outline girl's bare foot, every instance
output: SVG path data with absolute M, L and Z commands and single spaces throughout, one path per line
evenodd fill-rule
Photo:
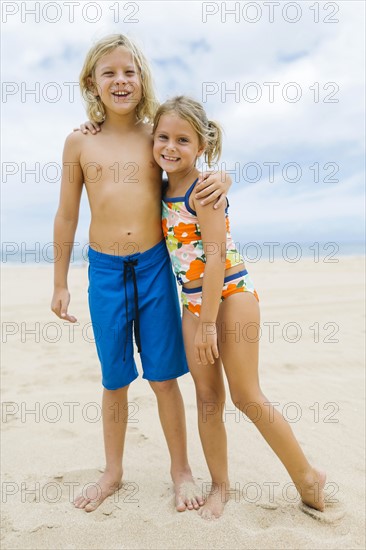
M 97 482 L 89 486 L 88 488 L 75 498 L 74 503 L 76 508 L 84 509 L 87 512 L 91 512 L 96 510 L 104 500 L 122 487 L 121 479 L 123 474 L 117 473 L 113 473 L 106 471 Z
M 202 496 L 202 490 L 198 487 L 194 481 L 191 471 L 189 470 L 172 475 L 174 485 L 176 510 L 183 513 L 186 509 L 191 510 L 195 509 L 197 510 L 204 504 L 204 500 Z
M 229 499 L 229 494 L 227 488 L 231 487 L 230 486 L 228 481 L 227 483 L 216 484 L 212 484 L 211 490 L 207 498 L 206 502 L 198 512 L 201 517 L 206 520 L 214 520 L 219 518 L 222 514 L 226 503 Z
M 313 467 L 312 470 L 304 476 L 303 480 L 298 484 L 296 486 L 300 494 L 301 499 L 303 503 L 310 507 L 323 512 L 325 508 L 324 488 L 326 480 L 326 473 Z

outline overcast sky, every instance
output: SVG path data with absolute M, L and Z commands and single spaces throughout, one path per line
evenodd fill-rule
M 230 195 L 232 230 L 236 241 L 359 242 L 363 238 L 364 195 L 364 2 L 170 2 L 80 2 L 67 2 L 2 2 L 2 204 L 3 242 L 52 242 L 52 227 L 59 196 L 61 156 L 65 137 L 87 117 L 76 84 L 87 51 L 94 41 L 111 32 L 122 32 L 135 39 L 142 46 L 151 64 L 160 101 L 174 94 L 189 94 L 204 102 L 209 117 L 222 123 L 225 133 L 222 166 L 231 171 L 234 182 Z M 85 244 L 88 239 L 89 211 L 84 192 L 76 240 Z

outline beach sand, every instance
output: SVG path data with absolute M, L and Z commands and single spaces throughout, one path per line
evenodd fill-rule
M 281 549 L 365 549 L 364 528 L 364 415 L 363 342 L 365 335 L 363 303 L 364 257 L 339 257 L 338 263 L 316 262 L 309 258 L 293 263 L 277 260 L 272 263 L 264 261 L 247 265 L 260 297 L 262 333 L 260 347 L 260 377 L 262 390 L 289 421 L 309 461 L 327 470 L 328 504 L 320 520 L 304 513 L 286 470 L 252 423 L 227 400 L 224 415 L 228 436 L 229 458 L 232 493 L 222 518 L 212 522 L 203 521 L 195 511 L 180 513 L 175 512 L 169 469 L 169 457 L 160 425 L 154 396 L 147 382 L 140 377 L 130 387 L 130 407 L 124 459 L 124 487 L 92 514 L 75 509 L 71 503 L 73 492 L 96 480 L 104 466 L 101 414 L 101 394 L 100 369 L 94 345 L 87 305 L 87 268 L 70 267 L 69 284 L 72 299 L 69 311 L 77 317 L 79 325 L 70 328 L 50 312 L 53 275 L 51 265 L 4 266 L 2 277 L 2 493 L 2 549 L 9 549 Z M 190 462 L 196 479 L 207 487 L 209 478 L 198 436 L 194 387 L 189 374 L 179 379 L 186 407 Z

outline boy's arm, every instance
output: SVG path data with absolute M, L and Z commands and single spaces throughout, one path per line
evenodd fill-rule
M 194 199 L 194 203 L 201 231 L 201 236 L 206 257 L 206 261 L 202 286 L 202 303 L 197 331 L 195 339 L 195 356 L 197 361 L 202 364 L 213 363 L 215 358 L 218 358 L 218 351 L 216 321 L 218 313 L 224 278 L 226 263 L 226 239 L 225 206 L 221 205 L 218 209 L 206 208 L 200 204 L 200 202 Z
M 195 199 L 200 200 L 200 204 L 203 206 L 215 201 L 214 209 L 220 208 L 222 205 L 226 205 L 226 197 L 232 184 L 232 180 L 229 174 L 224 171 L 212 172 L 214 171 L 200 173 L 199 179 L 195 187 Z
M 70 134 L 65 141 L 63 156 L 63 165 L 60 196 L 59 206 L 55 216 L 54 225 L 54 293 L 51 305 L 52 311 L 58 316 L 71 322 L 75 322 L 76 318 L 72 315 L 68 315 L 67 310 L 70 299 L 67 282 L 67 278 L 74 239 L 78 221 L 80 203 L 83 184 L 83 175 L 80 163 L 80 150 L 81 146 L 80 139 L 83 136 L 76 134 Z

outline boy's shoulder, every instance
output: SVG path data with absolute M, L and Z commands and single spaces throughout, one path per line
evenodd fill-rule
M 80 131 L 74 131 L 67 135 L 64 146 L 65 150 L 72 150 L 76 154 L 80 154 L 88 142 L 92 140 L 97 138 L 99 136 L 95 136 L 90 133 L 85 134 L 79 130 Z
M 85 136 L 79 129 L 78 131 L 74 131 L 67 135 L 66 139 L 65 140 L 65 144 L 75 146 L 79 144 L 81 145 L 83 140 Z
M 153 125 L 150 123 L 142 121 L 140 121 L 138 126 L 141 132 L 151 139 L 153 139 L 152 131 L 153 129 Z

